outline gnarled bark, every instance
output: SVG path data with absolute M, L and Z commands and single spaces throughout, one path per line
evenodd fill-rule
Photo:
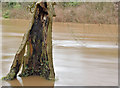
M 32 22 L 30 29 L 26 32 L 23 38 L 23 40 L 16 54 L 12 65 L 10 71 L 6 77 L 3 77 L 4 80 L 11 80 L 15 78 L 16 78 L 17 74 L 19 71 L 22 66 L 22 71 L 20 75 L 18 76 L 25 77 L 23 76 L 38 75 L 44 77 L 47 79 L 54 79 L 55 77 L 54 69 L 53 66 L 52 49 L 52 20 L 54 13 L 54 9 L 53 4 L 55 3 L 45 2 L 40 2 L 38 3 L 37 3 L 35 8 L 33 17 Z

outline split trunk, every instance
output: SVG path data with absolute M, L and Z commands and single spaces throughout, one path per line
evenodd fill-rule
M 44 77 L 47 79 L 54 79 L 55 77 L 54 69 L 53 66 L 52 49 L 52 19 L 54 15 L 54 7 L 53 3 L 47 2 L 41 2 L 36 4 L 32 21 L 30 28 L 25 35 L 24 34 L 23 40 L 16 54 L 12 65 L 10 71 L 7 76 L 2 79 L 7 80 L 11 80 L 15 78 L 16 78 L 17 74 L 19 71 L 22 66 L 22 71 L 20 75 L 18 76 L 25 77 L 23 76 L 38 75 Z

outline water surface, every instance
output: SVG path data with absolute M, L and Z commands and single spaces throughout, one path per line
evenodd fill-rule
M 38 76 L 22 77 L 16 77 L 18 78 L 12 81 L 4 81 L 3 80 L 2 85 L 21 86 L 69 86 L 117 86 L 118 84 L 118 46 L 117 39 L 118 35 L 117 34 L 118 32 L 117 25 L 96 24 L 89 24 L 69 23 L 59 23 L 55 22 L 57 23 L 53 23 L 53 59 L 56 78 L 55 82 L 46 80 Z M 29 25 L 30 21 L 26 20 L 3 20 L 2 23 L 2 58 L 0 61 L 1 64 L 2 62 L 2 75 L 0 75 L 0 77 L 4 76 L 8 73 L 16 52 L 18 49 L 22 40 L 22 37 L 29 27 Z

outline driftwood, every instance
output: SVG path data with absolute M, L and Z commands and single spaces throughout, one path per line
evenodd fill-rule
M 47 79 L 54 79 L 55 77 L 54 69 L 53 66 L 52 49 L 52 19 L 54 15 L 54 3 L 52 2 L 37 2 L 35 8 L 34 13 L 30 28 L 24 35 L 22 42 L 16 54 L 13 62 L 9 73 L 8 73 L 6 77 L 3 77 L 3 80 L 11 80 L 15 79 L 21 67 L 22 67 L 22 71 L 20 75 L 19 76 L 23 77 L 33 75 L 38 75 L 46 78 Z

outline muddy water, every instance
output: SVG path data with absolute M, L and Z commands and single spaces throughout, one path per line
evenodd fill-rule
M 72 86 L 70 85 L 76 86 L 74 85 L 81 86 L 114 86 L 118 85 L 118 54 L 117 47 L 118 49 L 117 42 L 117 34 L 118 28 L 117 30 L 117 25 L 112 25 L 90 24 L 86 24 L 66 23 L 54 23 L 53 26 L 53 56 L 54 66 L 56 77 L 56 78 L 55 82 L 46 80 L 38 76 L 22 77 L 24 78 L 18 77 L 16 79 L 12 81 L 4 81 L 3 80 L 2 85 L 21 86 L 60 86 L 67 85 Z M 2 25 L 2 36 L 3 34 L 2 41 L 2 59 L 0 63 L 2 63 L 2 75 L 0 75 L 0 77 L 5 76 L 8 72 L 12 63 L 15 54 L 20 44 L 23 35 L 29 27 L 29 21 L 23 20 L 3 20 Z

